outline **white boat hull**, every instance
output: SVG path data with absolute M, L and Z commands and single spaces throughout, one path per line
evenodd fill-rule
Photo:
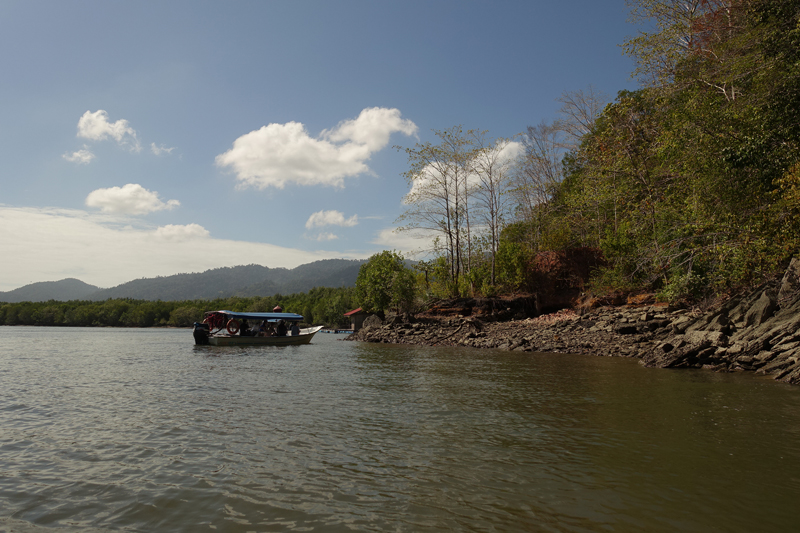
M 270 346 L 298 345 L 310 343 L 314 335 L 324 327 L 318 325 L 317 327 L 301 329 L 299 335 L 260 337 L 243 336 L 223 334 L 213 334 L 208 337 L 208 344 L 216 346 L 238 346 L 243 345 Z

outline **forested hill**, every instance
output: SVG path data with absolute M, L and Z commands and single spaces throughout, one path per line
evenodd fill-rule
M 100 290 L 98 287 L 84 283 L 85 282 L 72 278 L 68 278 L 59 281 L 37 282 L 6 292 L 0 292 L 0 302 L 42 301 L 55 300 L 61 301 L 80 300 L 88 299 L 90 295 Z
M 180 274 L 162 277 L 137 279 L 108 289 L 101 289 L 74 279 L 67 279 L 56 282 L 35 283 L 7 292 L 0 292 L 0 302 L 44 301 L 51 300 L 105 300 L 111 298 L 131 298 L 141 300 L 155 300 L 170 301 L 223 298 L 234 296 L 271 296 L 279 293 L 284 294 L 306 292 L 315 287 L 353 287 L 363 260 L 332 259 L 317 261 L 291 269 L 279 268 L 270 268 L 255 264 L 243 266 L 217 268 L 200 273 Z

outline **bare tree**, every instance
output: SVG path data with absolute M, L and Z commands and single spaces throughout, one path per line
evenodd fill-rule
M 494 286 L 496 278 L 496 258 L 500 237 L 500 233 L 513 206 L 513 198 L 509 193 L 512 187 L 511 174 L 512 166 L 522 150 L 518 143 L 508 139 L 501 138 L 492 142 L 486 137 L 485 132 L 478 132 L 473 137 L 473 143 L 476 148 L 473 165 L 477 183 L 474 194 L 475 202 L 481 213 L 481 218 L 489 238 L 491 261 L 491 275 L 490 282 Z
M 590 85 L 586 90 L 566 91 L 556 100 L 562 103 L 559 113 L 560 117 L 554 125 L 564 133 L 563 147 L 567 150 L 575 150 L 580 143 L 582 137 L 591 131 L 595 121 L 609 100 L 608 96 Z
M 550 200 L 563 178 L 562 160 L 567 153 L 577 151 L 583 137 L 591 131 L 597 118 L 607 103 L 608 97 L 590 85 L 586 90 L 566 91 L 558 100 L 562 105 L 559 111 L 559 118 L 552 123 L 542 122 L 535 126 L 529 126 L 521 136 L 524 152 L 514 172 L 514 187 L 513 191 L 523 218 L 533 223 L 535 230 L 530 243 L 534 249 L 538 248 L 542 238 L 543 224 L 549 213 Z
M 405 148 L 411 168 L 403 174 L 412 189 L 404 198 L 407 209 L 397 220 L 406 223 L 398 229 L 404 231 L 418 229 L 443 237 L 445 251 L 450 268 L 455 291 L 463 271 L 469 268 L 469 262 L 465 266 L 462 238 L 466 240 L 467 250 L 471 252 L 471 236 L 469 216 L 469 198 L 471 191 L 468 177 L 472 174 L 472 162 L 474 158 L 474 149 L 469 138 L 474 132 L 470 130 L 465 135 L 460 125 L 446 130 L 433 132 L 440 140 L 439 144 L 418 143 L 412 148 Z
M 526 133 L 522 135 L 524 153 L 518 162 L 514 175 L 514 193 L 524 219 L 534 223 L 536 231 L 531 244 L 536 248 L 541 239 L 542 223 L 546 213 L 544 211 L 562 176 L 562 168 L 561 161 L 565 152 L 564 147 L 564 134 L 556 125 L 543 122 L 536 126 L 529 126 Z

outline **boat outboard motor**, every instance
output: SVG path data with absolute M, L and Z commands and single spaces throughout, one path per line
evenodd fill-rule
M 208 324 L 194 322 L 193 335 L 195 340 L 195 344 L 200 345 L 209 345 L 209 338 L 210 328 Z

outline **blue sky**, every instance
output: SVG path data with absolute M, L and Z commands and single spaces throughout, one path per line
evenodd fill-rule
M 485 130 L 493 137 L 512 137 L 531 125 L 555 119 L 560 94 L 593 86 L 608 95 L 636 87 L 631 59 L 623 56 L 619 44 L 634 33 L 624 0 L 524 1 L 214 1 L 5 1 L 0 6 L 0 221 L 6 229 L 0 233 L 0 290 L 71 277 L 106 288 L 132 279 L 253 263 L 274 267 L 292 267 L 322 258 L 365 258 L 384 249 L 409 250 L 409 238 L 392 232 L 409 188 L 401 174 L 408 168 L 406 155 L 392 147 L 436 140 L 432 132 L 457 125 Z

